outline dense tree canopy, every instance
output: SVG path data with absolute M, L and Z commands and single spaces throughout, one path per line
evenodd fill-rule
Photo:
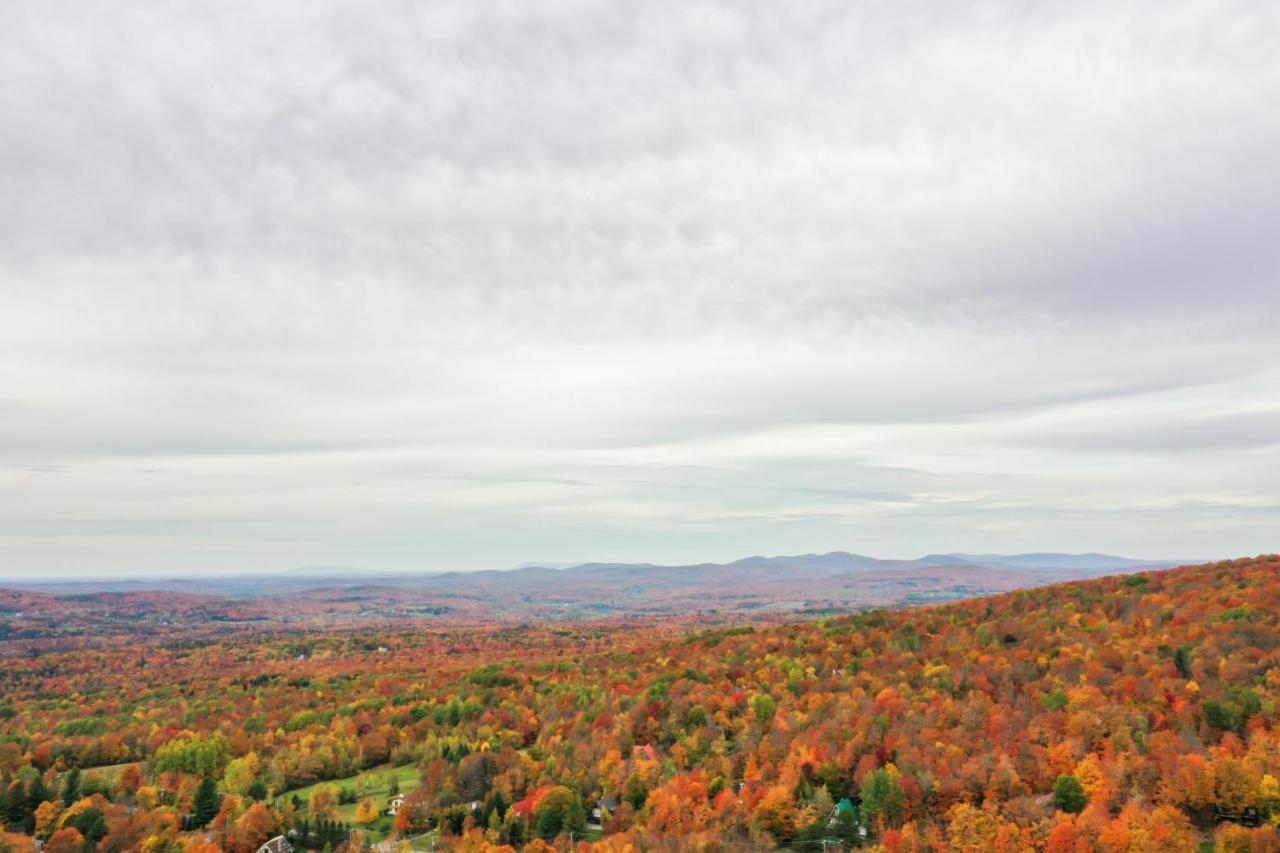
M 1280 781 L 1280 559 L 1267 557 L 1063 585 L 914 610 L 866 612 L 791 625 L 689 630 L 685 625 L 599 622 L 361 635 L 343 631 L 182 643 L 148 643 L 5 659 L 0 739 L 0 812 L 9 848 L 35 836 L 53 850 L 254 850 L 270 833 L 292 831 L 296 847 L 351 847 L 353 823 L 405 836 L 431 831 L 463 850 L 493 845 L 565 847 L 585 835 L 610 850 L 666 844 L 713 848 L 738 840 L 762 846 L 867 843 L 889 850 L 1195 850 L 1203 840 L 1225 849 L 1275 849 Z M 388 767 L 413 768 L 403 803 L 391 817 Z

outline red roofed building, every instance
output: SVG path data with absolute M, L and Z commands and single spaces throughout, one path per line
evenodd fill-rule
M 547 793 L 551 790 L 552 786 L 545 786 L 535 790 L 524 799 L 513 804 L 509 809 L 520 817 L 527 820 L 532 820 L 538 804 Z

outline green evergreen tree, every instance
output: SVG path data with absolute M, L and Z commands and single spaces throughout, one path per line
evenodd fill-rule
M 26 813 L 26 794 L 20 782 L 15 779 L 11 784 L 5 785 L 3 791 L 0 791 L 0 818 L 6 826 L 17 828 L 22 824 Z
M 64 780 L 61 793 L 62 801 L 64 806 L 69 806 L 78 800 L 80 796 L 81 786 L 81 773 L 79 768 L 72 768 L 67 774 Z
M 547 839 L 553 838 L 559 834 L 563 825 L 563 816 L 559 809 L 548 809 L 537 814 L 536 829 L 538 836 Z
M 624 785 L 623 794 L 623 799 L 631 805 L 633 809 L 638 811 L 644 804 L 647 798 L 648 790 L 642 777 L 637 773 L 632 773 Z
M 106 836 L 108 830 L 103 812 L 98 807 L 91 807 L 78 814 L 67 823 L 79 831 L 84 838 L 86 850 L 92 850 L 101 839 Z
M 1191 659 L 1193 646 L 1188 645 L 1184 645 L 1174 650 L 1172 655 L 1172 659 L 1176 667 L 1183 678 L 1191 679 Z
M 528 840 L 526 822 L 518 817 L 514 812 L 508 811 L 503 823 L 503 830 L 500 840 L 507 844 L 518 847 L 522 846 Z
M 586 830 L 586 810 L 579 796 L 575 796 L 570 805 L 565 822 L 565 828 L 576 834 L 579 839 Z
M 44 779 L 42 775 L 36 775 L 32 780 L 28 788 L 27 797 L 29 808 L 33 811 L 41 804 L 46 801 L 53 799 L 53 795 Z
M 195 826 L 202 827 L 208 824 L 218 813 L 221 807 L 221 800 L 216 789 L 216 784 L 211 776 L 205 776 L 197 789 L 193 803 L 193 819 Z
M 42 777 L 37 773 L 33 773 L 28 784 L 25 789 L 19 788 L 15 795 L 15 809 L 14 820 L 10 821 L 10 827 L 12 831 L 16 831 L 29 835 L 33 833 L 35 825 L 35 811 L 44 802 L 52 797 Z
M 1078 813 L 1082 811 L 1087 803 L 1088 799 L 1081 783 L 1074 775 L 1059 775 L 1055 782 L 1053 790 L 1055 805 L 1062 811 L 1072 813 Z
M 492 812 L 496 812 L 500 821 L 505 817 L 509 805 L 500 790 L 495 789 L 485 802 L 483 808 L 486 814 Z

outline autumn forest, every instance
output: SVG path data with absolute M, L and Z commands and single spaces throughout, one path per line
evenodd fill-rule
M 0 673 L 0 815 L 4 850 L 72 853 L 253 851 L 280 835 L 296 850 L 559 849 L 791 849 L 1129 851 L 1280 850 L 1280 557 L 1258 558 L 1070 583 L 915 609 L 875 610 L 787 624 L 698 626 L 695 621 L 626 619 L 365 631 L 270 632 L 191 639 L 129 637 L 94 648 L 22 650 L 9 643 Z

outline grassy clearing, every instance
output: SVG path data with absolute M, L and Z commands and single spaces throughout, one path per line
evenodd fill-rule
M 358 824 L 355 815 L 358 803 L 341 804 L 337 809 L 337 819 L 351 824 L 353 828 L 363 831 L 371 842 L 382 841 L 394 827 L 394 818 L 385 814 L 390 797 L 391 780 L 398 780 L 400 794 L 406 794 L 420 787 L 416 764 L 407 764 L 399 766 L 382 765 L 347 778 L 327 781 L 285 791 L 277 799 L 290 799 L 296 795 L 305 805 L 318 785 L 332 785 L 340 789 L 346 788 L 356 792 L 361 800 L 366 796 L 372 797 L 379 808 L 380 817 L 369 825 Z
M 354 807 L 352 805 L 350 818 L 345 815 L 345 807 L 339 809 L 340 819 L 351 822 L 354 829 L 364 834 L 366 839 L 369 843 L 377 843 L 388 837 L 393 831 L 395 818 L 384 814 L 370 824 L 356 824 L 354 820 Z
M 121 763 L 108 765 L 100 765 L 82 769 L 82 778 L 91 776 L 113 781 L 117 780 L 124 769 L 132 764 L 137 764 L 140 762 L 125 762 Z
M 407 764 L 399 766 L 382 765 L 347 778 L 325 781 L 283 792 L 277 798 L 290 798 L 296 795 L 306 804 L 317 785 L 332 785 L 339 788 L 350 788 L 363 796 L 367 794 L 375 797 L 388 794 L 391 778 L 399 779 L 400 793 L 405 794 L 420 786 L 416 765 Z
M 124 768 L 140 762 L 126 762 L 112 765 L 99 765 L 91 767 L 81 768 L 81 783 L 82 789 L 87 785 L 91 787 L 95 784 L 108 786 L 114 788 L 118 782 Z M 55 791 L 60 790 L 68 771 L 63 771 L 56 774 L 54 783 Z

